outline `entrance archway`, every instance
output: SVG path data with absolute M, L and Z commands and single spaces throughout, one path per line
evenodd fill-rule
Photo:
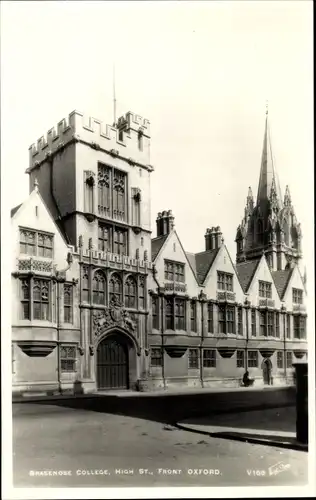
M 267 358 L 268 359 L 263 360 L 262 364 L 263 376 L 263 380 L 265 385 L 272 385 L 272 364 L 271 360 Z
M 99 343 L 96 355 L 97 367 L 96 374 L 97 386 L 98 390 L 111 389 L 129 389 L 129 365 L 128 346 L 124 339 L 121 335 L 114 334 L 107 337 Z

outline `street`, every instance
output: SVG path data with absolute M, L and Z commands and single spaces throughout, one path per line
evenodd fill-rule
M 50 403 L 42 404 L 29 402 L 13 404 L 13 441 L 14 487 L 72 487 L 187 486 L 274 486 L 307 484 L 307 452 L 227 440 L 178 429 L 157 416 L 149 413 L 147 418 L 92 409 L 88 404 L 66 404 Z M 177 403 L 177 399 L 169 397 L 170 410 Z M 282 462 L 276 474 L 272 474 L 272 467 Z

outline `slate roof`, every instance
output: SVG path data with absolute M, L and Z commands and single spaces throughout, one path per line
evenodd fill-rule
M 159 252 L 166 240 L 168 236 L 169 235 L 165 235 L 151 239 L 151 246 L 152 260 L 153 262 L 156 258 Z
M 11 210 L 11 217 L 15 216 L 14 215 L 19 209 L 22 205 L 22 203 L 12 209 Z
M 196 276 L 196 262 L 195 255 L 194 253 L 186 252 L 186 256 L 193 271 L 195 276 Z
M 212 265 L 220 249 L 220 246 L 219 248 L 202 252 L 195 254 L 190 254 L 195 256 L 195 271 L 198 283 L 202 285 L 206 277 L 208 272 Z
M 236 270 L 239 280 L 244 292 L 247 292 L 253 277 L 260 261 L 260 259 L 254 259 L 256 260 L 247 261 L 239 263 L 236 264 Z
M 281 299 L 282 299 L 289 281 L 291 277 L 293 270 L 294 269 L 287 269 L 289 270 L 284 270 L 272 271 L 272 276 L 279 295 Z

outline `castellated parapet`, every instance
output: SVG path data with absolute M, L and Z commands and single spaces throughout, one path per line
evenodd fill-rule
M 44 161 L 51 155 L 63 150 L 69 143 L 76 142 L 80 142 L 85 143 L 94 149 L 103 150 L 111 154 L 112 156 L 121 157 L 132 163 L 151 169 L 150 164 L 150 121 L 129 111 L 119 118 L 114 126 L 109 125 L 95 118 L 86 116 L 82 113 L 75 110 L 68 117 L 63 119 L 54 127 L 48 131 L 46 135 L 39 138 L 36 143 L 32 144 L 29 149 L 29 164 L 28 173 Z

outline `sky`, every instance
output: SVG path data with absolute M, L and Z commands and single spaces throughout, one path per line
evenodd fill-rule
M 313 123 L 312 2 L 308 1 L 245 1 L 221 2 L 211 1 L 199 2 L 64 2 L 1 2 L 1 142 L 2 188 L 8 209 L 22 202 L 28 195 L 28 147 L 72 110 L 76 109 L 110 124 L 113 120 L 113 64 L 115 62 L 117 110 L 118 116 L 130 110 L 149 119 L 151 123 L 151 163 L 155 169 L 152 175 L 152 228 L 154 237 L 156 233 L 155 219 L 158 212 L 165 209 L 173 209 L 177 231 L 186 251 L 196 252 L 204 250 L 205 228 L 220 225 L 230 254 L 235 261 L 235 241 L 236 229 L 242 218 L 249 185 L 257 194 L 264 128 L 266 102 L 268 100 L 272 146 L 283 195 L 288 183 L 297 217 L 302 224 L 304 261 L 309 266 L 313 261 L 314 226 L 313 187 Z

